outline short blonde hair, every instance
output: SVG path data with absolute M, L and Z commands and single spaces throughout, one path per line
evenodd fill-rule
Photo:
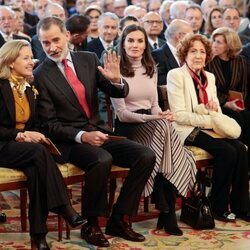
M 177 47 L 177 56 L 179 59 L 181 65 L 183 65 L 184 64 L 189 50 L 195 41 L 199 41 L 204 45 L 206 53 L 206 59 L 205 63 L 207 64 L 212 58 L 212 50 L 210 41 L 204 36 L 199 34 L 188 34 L 184 36 L 184 37 L 179 43 Z
M 20 51 L 23 47 L 27 46 L 31 47 L 29 42 L 25 40 L 13 40 L 4 44 L 0 49 L 0 78 L 4 79 L 8 79 L 11 75 L 11 70 L 10 65 L 18 58 Z M 29 83 L 32 79 L 29 78 L 26 79 Z
M 219 35 L 222 35 L 224 38 L 228 48 L 227 56 L 230 58 L 233 58 L 239 55 L 240 52 L 242 47 L 242 44 L 238 34 L 233 29 L 226 27 L 220 27 L 222 28 L 218 28 L 212 32 L 212 41 L 214 41 L 215 37 Z

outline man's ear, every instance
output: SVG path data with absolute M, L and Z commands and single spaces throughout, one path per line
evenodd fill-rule
M 65 35 L 66 35 L 66 38 L 69 43 L 70 39 L 71 36 L 69 31 L 67 31 Z

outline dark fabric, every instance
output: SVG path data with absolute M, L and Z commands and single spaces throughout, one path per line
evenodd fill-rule
M 46 222 L 48 211 L 63 205 L 68 205 L 69 201 L 64 182 L 60 172 L 55 162 L 50 154 L 44 146 L 40 144 L 28 143 L 22 142 L 20 143 L 15 141 L 16 135 L 20 130 L 15 129 L 16 122 L 14 97 L 8 80 L 1 80 L 0 81 L 0 162 L 0 166 L 9 168 L 18 169 L 24 172 L 28 179 L 29 205 L 29 212 L 30 234 L 46 234 L 47 232 Z M 29 120 L 25 126 L 25 130 L 37 130 L 37 126 L 35 117 L 36 113 L 36 101 L 34 98 L 34 94 L 31 88 L 27 86 L 26 93 L 30 105 L 31 115 Z
M 91 112 L 91 116 L 89 120 L 82 110 L 77 99 L 65 78 L 55 63 L 47 59 L 34 71 L 35 81 L 37 83 L 39 91 L 39 111 L 40 117 L 43 123 L 42 127 L 47 134 L 52 138 L 60 150 L 62 149 L 62 160 L 75 164 L 86 171 L 85 176 L 85 186 L 84 195 L 82 200 L 83 212 L 86 216 L 108 215 L 107 204 L 107 184 L 110 170 L 112 163 L 123 167 L 130 168 L 129 174 L 125 180 L 116 204 L 114 209 L 116 213 L 131 215 L 136 214 L 142 191 L 154 167 L 155 157 L 154 153 L 149 149 L 134 142 L 128 140 L 112 141 L 106 143 L 100 147 L 93 146 L 86 143 L 79 144 L 75 142 L 75 136 L 82 130 L 89 131 L 98 130 L 97 126 L 99 121 L 97 87 L 112 97 L 125 97 L 128 92 L 128 86 L 126 82 L 123 88 L 118 88 L 113 85 L 103 77 L 97 68 L 99 64 L 97 56 L 92 53 L 86 52 L 72 52 L 71 54 L 77 77 L 85 86 L 86 96 Z
M 218 98 L 220 102 L 221 105 L 225 105 L 224 104 L 228 99 L 228 91 L 231 90 L 239 91 L 243 93 L 244 101 L 247 97 L 248 93 L 248 85 L 247 64 L 246 60 L 242 56 L 238 56 L 238 57 L 231 59 L 230 60 L 230 72 L 231 76 L 230 83 L 227 83 L 225 78 L 224 77 L 225 74 L 228 74 L 228 72 L 223 72 L 223 71 L 219 57 L 214 57 L 214 58 L 211 62 L 210 61 L 206 67 L 207 70 L 215 75 L 217 91 Z
M 152 51 L 152 55 L 154 59 L 157 66 L 158 76 L 158 85 L 166 85 L 166 79 L 168 71 L 175 68 L 178 68 L 179 66 L 168 45 L 166 44 L 164 44 L 160 49 L 154 50 Z
M 223 139 L 219 139 L 213 138 L 201 131 L 196 137 L 193 142 L 185 141 L 185 145 L 191 145 L 199 147 L 210 153 L 214 158 L 211 196 L 210 198 L 212 209 L 218 213 L 223 213 L 228 211 L 228 205 L 230 205 L 232 212 L 246 212 L 250 209 L 249 192 L 247 151 L 244 144 L 237 140 Z
M 12 40 L 13 39 L 14 40 L 18 39 L 22 39 L 27 41 L 30 42 L 28 38 L 21 36 L 13 34 Z M 4 46 L 2 45 L 5 44 L 6 42 L 3 37 L 1 33 L 0 34 L 0 47 Z

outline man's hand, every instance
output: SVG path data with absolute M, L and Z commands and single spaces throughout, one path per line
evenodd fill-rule
M 117 56 L 116 52 L 114 51 L 112 52 L 105 53 L 104 58 L 104 67 L 98 66 L 99 71 L 102 73 L 105 78 L 114 83 L 119 83 L 121 78 L 120 71 L 120 56 Z
M 105 134 L 99 131 L 93 131 L 91 132 L 84 132 L 81 137 L 82 142 L 85 142 L 90 144 L 94 146 L 101 146 L 104 142 L 108 140 L 108 134 Z

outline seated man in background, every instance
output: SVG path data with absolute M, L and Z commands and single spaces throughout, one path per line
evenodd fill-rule
M 85 51 L 87 48 L 87 39 L 89 32 L 90 21 L 88 17 L 81 15 L 74 15 L 70 17 L 69 17 L 65 23 L 66 27 L 70 34 L 69 44 L 69 48 L 74 51 Z

